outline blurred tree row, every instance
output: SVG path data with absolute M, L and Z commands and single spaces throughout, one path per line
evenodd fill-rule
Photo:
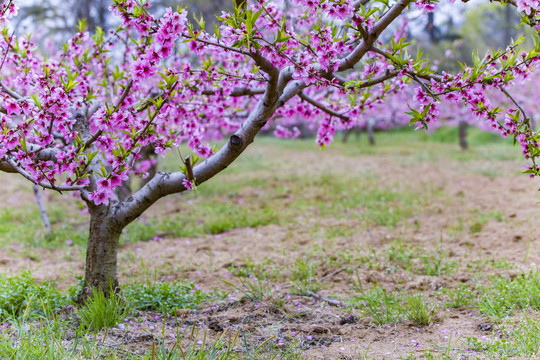
M 508 7 L 494 7 L 489 4 L 467 4 L 458 11 L 439 5 L 436 11 L 427 15 L 413 11 L 412 19 L 409 25 L 409 35 L 426 54 L 430 58 L 435 59 L 442 70 L 455 70 L 455 60 L 470 64 L 472 50 L 476 49 L 477 53 L 482 55 L 490 48 L 504 48 L 522 33 L 522 28 L 518 27 L 520 20 L 519 15 Z M 22 27 L 23 32 L 39 33 L 41 38 L 53 36 L 64 40 L 72 34 L 79 19 L 85 19 L 89 30 L 93 32 L 98 25 L 106 31 L 115 27 L 115 21 L 108 10 L 113 0 L 27 0 L 27 5 L 21 6 L 18 26 Z M 235 0 L 150 0 L 151 11 L 158 14 L 167 8 L 181 6 L 194 16 L 202 16 L 209 25 L 221 11 L 232 9 Z
M 112 29 L 116 23 L 108 9 L 112 5 L 112 0 L 31 0 L 20 7 L 17 26 L 25 32 L 35 33 L 38 28 L 44 28 L 40 33 L 44 36 L 68 36 L 73 33 L 79 19 L 85 19 L 89 30 L 93 32 L 97 26 L 105 30 Z M 158 14 L 168 7 L 175 8 L 179 6 L 187 9 L 189 13 L 205 19 L 210 24 L 223 10 L 232 9 L 234 0 L 151 0 L 150 11 Z
M 423 23 L 415 26 L 423 31 L 412 31 L 411 36 L 427 56 L 437 62 L 440 69 L 449 71 L 456 70 L 456 60 L 472 66 L 472 54 L 475 50 L 481 58 L 489 49 L 504 49 L 514 40 L 520 37 L 526 29 L 519 26 L 520 22 L 519 14 L 514 11 L 509 7 L 494 7 L 488 4 L 465 5 L 459 12 L 448 12 L 444 7 L 440 7 L 434 12 L 419 18 Z

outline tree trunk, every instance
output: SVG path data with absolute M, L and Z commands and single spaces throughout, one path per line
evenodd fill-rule
M 118 288 L 117 269 L 117 254 L 119 241 L 123 226 L 118 224 L 111 215 L 110 209 L 104 206 L 100 206 L 90 210 L 91 217 L 89 235 L 87 247 L 85 276 L 84 281 L 84 285 L 78 298 L 78 303 L 84 303 L 87 298 L 92 294 L 93 289 L 102 289 L 105 294 L 109 294 L 112 288 L 114 292 Z
M 366 128 L 370 145 L 375 145 L 374 132 L 374 124 L 370 121 L 368 121 L 366 125 Z
M 34 193 L 36 202 L 37 202 L 41 217 L 43 221 L 46 231 L 46 236 L 48 237 L 50 236 L 52 232 L 52 228 L 47 214 L 46 209 L 42 201 L 41 196 L 39 189 L 39 186 L 35 184 L 33 188 Z
M 352 131 L 352 129 L 346 129 L 343 131 L 342 142 L 342 143 L 346 143 L 350 134 Z
M 459 123 L 459 141 L 461 149 L 464 150 L 468 149 L 467 136 L 466 138 L 467 130 L 467 122 L 460 120 Z

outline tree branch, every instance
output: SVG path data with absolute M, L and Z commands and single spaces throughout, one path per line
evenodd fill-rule
M 16 100 L 19 100 L 23 97 L 11 89 L 9 89 L 1 80 L 0 82 L 0 86 L 3 91 Z
M 406 8 L 410 4 L 411 0 L 398 0 L 398 2 L 392 6 L 388 12 L 376 23 L 368 35 L 368 41 L 364 40 L 348 55 L 342 60 L 338 68 L 339 72 L 352 68 L 370 49 L 384 29 L 386 29 Z
M 248 56 L 250 56 L 250 53 L 246 51 L 236 48 L 231 47 L 218 43 L 212 41 L 199 38 L 192 38 L 192 37 L 185 34 L 184 33 L 184 37 L 195 41 L 199 41 L 204 43 L 208 45 L 212 45 L 233 52 Z
M 340 118 L 344 120 L 349 121 L 350 119 L 349 117 L 339 113 L 327 107 L 313 99 L 301 92 L 299 95 L 299 97 L 317 108 L 330 115 L 333 116 Z
M 525 119 L 532 120 L 527 114 L 522 107 L 518 101 L 506 90 L 504 86 L 498 86 L 508 99 L 509 98 L 520 111 Z
M 7 161 L 0 161 L 0 170 L 1 172 L 12 173 L 17 173 L 17 170 Z
M 234 97 L 249 96 L 264 94 L 265 90 L 264 88 L 260 88 L 252 89 L 245 87 L 235 87 L 230 95 L 230 96 Z M 213 89 L 205 89 L 207 90 L 203 90 L 202 95 L 215 95 L 220 93 L 220 92 Z
M 193 168 L 193 176 L 199 185 L 215 176 L 226 168 L 253 142 L 256 135 L 280 105 L 278 100 L 281 87 L 285 87 L 287 78 L 292 75 L 288 70 L 285 74 L 271 73 L 270 78 L 263 96 L 257 103 L 252 111 L 239 129 L 229 139 L 218 152 L 200 164 Z M 170 194 L 182 192 L 186 190 L 182 182 L 186 177 L 181 171 L 172 173 L 157 173 L 155 177 L 126 200 L 116 207 L 116 217 L 122 223 L 127 224 L 136 218 L 160 198 Z
M 83 189 L 87 186 L 82 185 L 66 186 L 57 186 L 42 182 L 36 182 L 28 172 L 18 166 L 13 159 L 9 158 L 8 157 L 7 161 L 10 166 L 18 173 L 34 184 L 38 185 L 41 187 L 61 192 L 62 191 L 78 191 Z
M 128 93 L 131 88 L 133 83 L 133 79 L 130 79 L 127 84 L 112 113 L 117 112 L 125 99 L 127 97 Z M 81 148 L 86 149 L 90 146 L 102 135 L 103 131 L 100 129 L 89 139 L 81 146 L 80 145 L 77 149 L 77 153 Z

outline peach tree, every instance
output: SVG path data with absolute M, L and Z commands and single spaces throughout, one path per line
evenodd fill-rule
M 441 102 L 453 102 L 468 109 L 471 115 L 507 136 L 514 137 L 531 163 L 528 172 L 537 176 L 538 137 L 518 103 L 504 110 L 491 105 L 488 94 L 498 92 L 513 100 L 506 87 L 525 79 L 540 60 L 540 45 L 538 38 L 540 4 L 538 0 L 500 0 L 498 6 L 514 6 L 522 16 L 522 24 L 533 29 L 535 47 L 524 50 L 520 39 L 503 50 L 495 50 L 482 58 L 474 56 L 474 64 L 458 73 L 436 73 L 420 52 L 412 56 L 407 50 L 408 43 L 401 26 L 411 10 L 426 12 L 434 10 L 438 2 L 430 0 L 288 0 L 238 2 L 234 12 L 221 14 L 213 31 L 206 32 L 203 19 L 188 23 L 186 10 L 168 10 L 158 18 L 148 12 L 149 3 L 139 0 L 115 0 L 110 9 L 121 23 L 115 30 L 105 33 L 99 29 L 91 37 L 82 24 L 73 37 L 56 51 L 39 50 L 28 36 L 16 36 L 9 28 L 8 20 L 18 12 L 14 0 L 2 0 L 0 7 L 0 22 L 4 27 L 0 41 L 0 171 L 15 173 L 43 188 L 62 193 L 74 192 L 87 205 L 90 216 L 83 299 L 96 287 L 108 292 L 110 284 L 117 285 L 117 251 L 122 230 L 162 197 L 192 189 L 215 176 L 234 162 L 251 143 L 262 128 L 294 118 L 317 127 L 317 145 L 324 147 L 333 141 L 335 131 L 365 121 L 374 105 L 393 99 L 408 86 L 415 84 L 415 91 L 408 97 L 410 123 L 425 128 L 437 120 Z M 177 172 L 158 172 L 137 191 L 127 194 L 119 190 L 131 177 L 146 175 L 139 158 L 148 147 L 158 156 L 183 144 L 187 144 L 193 153 L 181 159 Z M 210 143 L 224 136 L 228 140 L 217 150 Z M 281 136 L 295 136 L 294 132 L 282 127 L 276 132 Z

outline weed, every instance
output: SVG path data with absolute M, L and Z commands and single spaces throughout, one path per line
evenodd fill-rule
M 445 304 L 447 306 L 453 308 L 460 308 L 468 306 L 472 303 L 473 299 L 473 290 L 471 290 L 467 284 L 459 284 L 456 288 L 452 289 L 444 289 L 443 292 L 444 294 L 448 295 L 449 299 Z
M 373 288 L 368 290 L 362 290 L 361 295 L 353 299 L 353 303 L 366 315 L 371 317 L 373 323 L 377 324 L 396 323 L 402 319 L 402 312 L 403 310 L 400 303 L 400 297 L 396 294 L 387 291 L 379 286 Z
M 412 260 L 415 256 L 414 251 L 410 246 L 406 245 L 401 241 L 398 241 L 391 244 L 384 252 L 386 259 L 389 265 L 386 272 L 392 273 L 398 268 L 402 268 L 407 270 L 412 267 Z M 394 264 L 394 267 L 390 266 Z
M 266 283 L 265 283 L 258 278 L 247 278 L 237 277 L 241 285 L 236 285 L 230 282 L 223 280 L 222 281 L 226 284 L 232 287 L 236 290 L 241 292 L 244 296 L 252 301 L 261 301 L 268 296 L 271 292 Z
M 482 352 L 491 358 L 504 359 L 515 357 L 519 357 L 536 358 L 539 352 L 540 346 L 540 322 L 536 317 L 526 313 L 519 321 L 513 324 L 504 326 L 494 336 L 483 341 L 475 337 L 467 337 L 467 346 L 474 350 Z
M 483 230 L 485 225 L 492 219 L 501 222 L 505 221 L 504 215 L 499 211 L 481 212 L 483 211 L 475 210 L 469 218 L 464 219 L 462 216 L 458 216 L 454 225 L 450 227 L 450 234 L 455 235 L 462 232 L 467 229 L 470 234 L 474 234 L 479 233 Z
M 458 345 L 458 342 L 461 342 L 461 336 L 454 338 L 450 334 L 448 341 L 448 345 L 442 346 L 436 344 L 430 341 L 428 341 L 435 349 L 435 354 L 430 350 L 425 349 L 424 356 L 429 360 L 446 360 L 455 359 L 457 354 L 461 349 Z
M 444 251 L 439 250 L 435 252 L 426 252 L 420 256 L 422 264 L 421 268 L 418 272 L 422 273 L 429 276 L 433 276 L 448 275 L 453 273 L 457 268 L 457 263 L 454 261 L 446 261 L 448 254 Z
M 99 341 L 95 340 L 90 340 L 90 337 L 76 334 L 74 341 L 64 341 L 68 336 L 68 327 L 58 325 L 59 320 L 54 317 L 50 320 L 45 317 L 41 319 L 40 326 L 27 322 L 23 319 L 14 323 L 13 326 L 14 331 L 11 333 L 0 331 L 0 358 L 12 360 L 27 360 L 34 359 L 47 360 L 70 359 L 98 359 L 113 360 L 120 359 L 115 354 L 102 347 L 98 346 Z
M 107 296 L 101 288 L 93 289 L 92 296 L 87 299 L 85 303 L 85 306 L 78 310 L 78 314 L 80 318 L 82 328 L 91 330 L 98 331 L 104 328 L 111 328 L 117 326 L 129 313 L 125 306 L 124 301 L 114 293 L 114 289 L 111 288 L 110 294 Z
M 231 266 L 226 269 L 232 274 L 239 277 L 255 277 L 265 279 L 273 277 L 277 277 L 279 274 L 279 269 L 275 268 L 275 264 L 273 260 L 269 258 L 265 258 L 265 260 L 261 263 L 256 264 L 251 258 L 247 257 L 244 260 L 237 263 L 233 261 Z
M 436 312 L 437 306 L 434 304 L 425 300 L 423 295 L 413 295 L 407 297 L 406 302 L 406 307 L 402 310 L 405 312 L 407 320 L 411 321 L 420 326 L 425 326 L 431 324 L 434 320 L 436 316 Z
M 292 275 L 291 277 L 294 282 L 294 285 L 300 294 L 304 295 L 309 291 L 317 293 L 321 288 L 321 283 L 315 277 L 316 275 L 313 269 L 317 267 L 312 261 L 307 260 L 297 259 L 292 270 Z

